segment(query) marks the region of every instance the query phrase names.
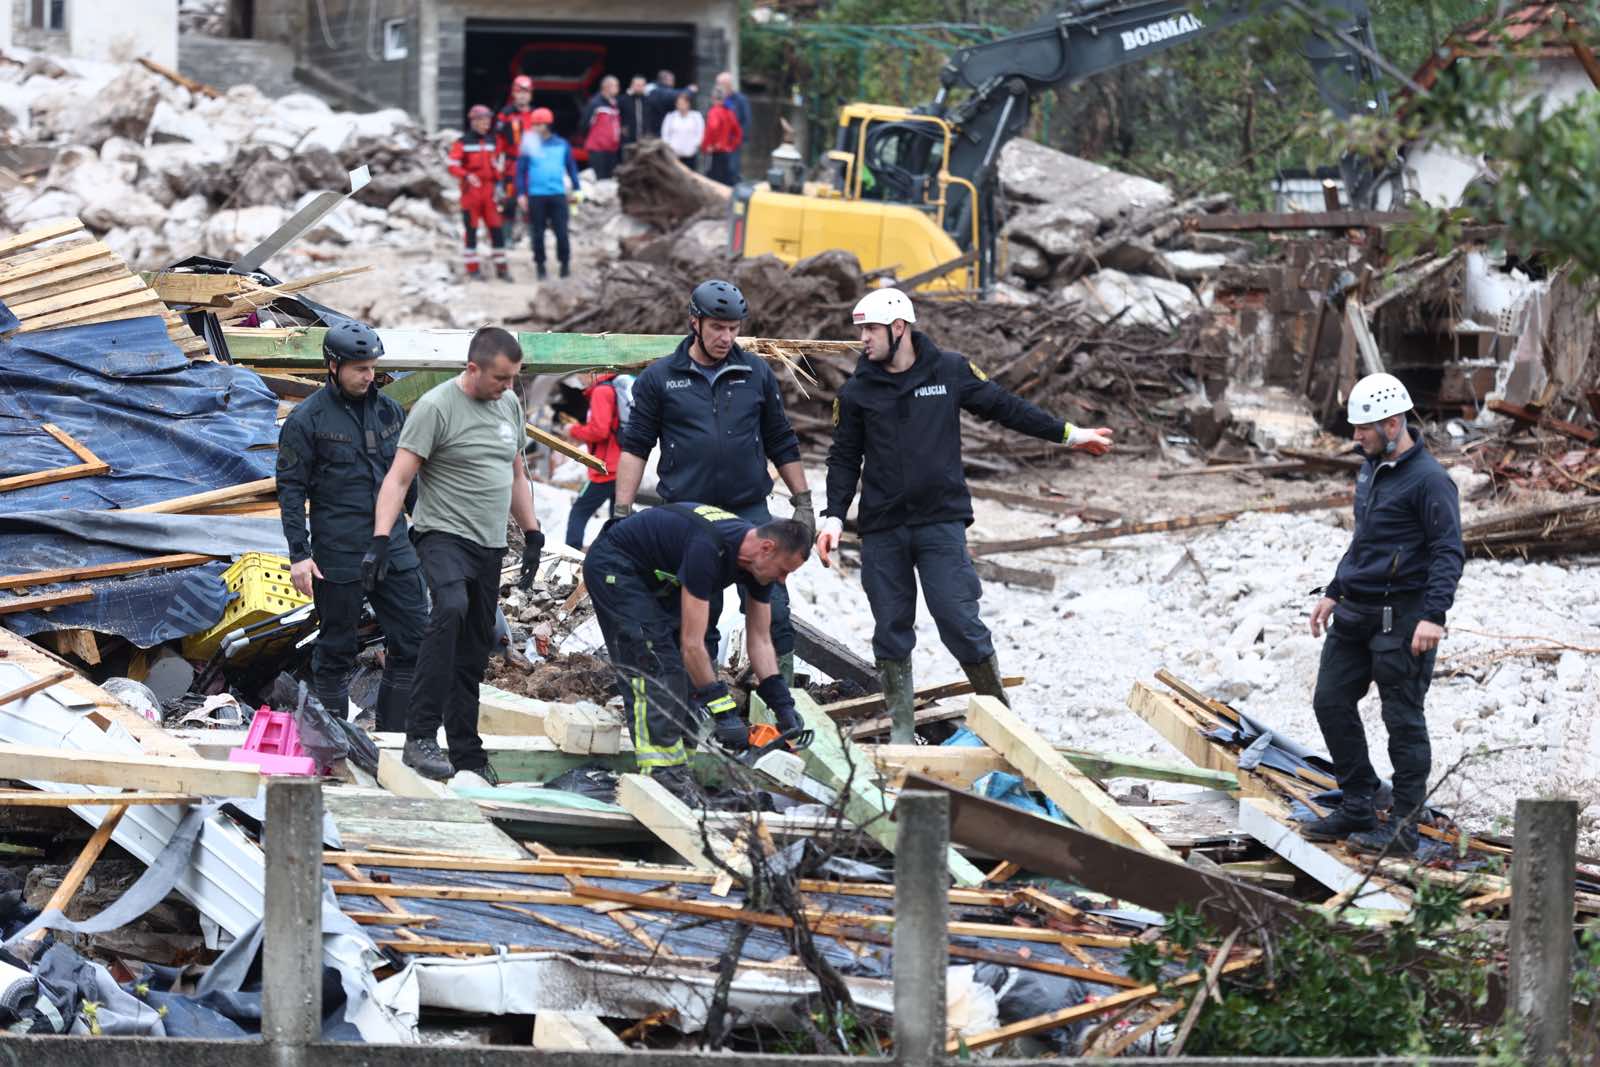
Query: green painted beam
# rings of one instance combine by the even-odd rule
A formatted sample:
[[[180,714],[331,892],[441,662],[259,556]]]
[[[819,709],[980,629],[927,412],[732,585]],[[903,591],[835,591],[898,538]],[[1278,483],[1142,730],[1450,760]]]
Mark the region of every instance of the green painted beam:
[[[1237,792],[1239,788],[1237,776],[1233,773],[1147,760],[1118,755],[1106,755],[1063,748],[1057,749],[1079,770],[1095,779],[1125,778],[1193,784],[1229,792]]]
[[[516,334],[524,355],[524,373],[536,374],[569,373],[579,370],[641,366],[672,352],[682,338],[678,336],[654,335],[548,333],[522,332]],[[225,329],[229,351],[236,363],[263,369],[320,369],[323,365],[321,350],[325,327],[311,327],[289,330]],[[386,350],[379,362],[379,370],[456,371],[464,367],[466,349],[472,330],[378,330]]]

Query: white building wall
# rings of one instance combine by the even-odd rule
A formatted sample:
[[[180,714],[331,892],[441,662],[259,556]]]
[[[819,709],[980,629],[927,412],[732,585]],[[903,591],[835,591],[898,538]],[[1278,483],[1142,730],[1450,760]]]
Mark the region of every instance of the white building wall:
[[[176,70],[178,34],[176,3],[171,0],[67,0],[67,22],[69,49],[72,55],[79,58],[113,62],[126,62],[145,57]]]

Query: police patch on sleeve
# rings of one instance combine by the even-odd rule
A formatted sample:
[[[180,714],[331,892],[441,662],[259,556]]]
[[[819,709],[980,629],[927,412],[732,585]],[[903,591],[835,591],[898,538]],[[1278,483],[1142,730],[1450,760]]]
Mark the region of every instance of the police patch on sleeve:
[[[969,360],[969,367],[975,376],[981,381],[987,381],[988,377],[973,361]]]
[[[840,399],[836,396],[833,401],[832,406],[832,426],[837,427],[840,422]]]
[[[298,462],[298,456],[293,447],[280,444],[277,457],[276,466],[278,470],[291,470]]]

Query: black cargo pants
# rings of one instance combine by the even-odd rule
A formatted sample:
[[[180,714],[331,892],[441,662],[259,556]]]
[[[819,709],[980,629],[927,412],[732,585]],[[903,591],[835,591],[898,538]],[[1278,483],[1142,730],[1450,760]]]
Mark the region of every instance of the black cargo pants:
[[[866,534],[862,536],[861,579],[875,622],[873,649],[877,660],[909,660],[916,642],[915,627],[918,579],[943,644],[963,666],[984,662],[995,654],[990,633],[979,616],[981,585],[967,549],[965,525],[959,521],[898,527]]]
[[[412,534],[433,603],[421,641],[413,687],[407,735],[409,739],[434,739],[441,724],[445,727],[450,762],[457,771],[479,769],[488,762],[478,731],[479,690],[494,644],[501,568],[505,554],[504,547],[485,547],[460,536],[439,531]]]
[[[695,740],[701,724],[697,710],[690,707],[687,678],[680,649],[680,600],[676,586],[659,591],[637,573],[637,564],[611,546],[604,533],[589,550],[584,565],[584,581],[615,670],[639,770],[645,773],[687,763],[686,739]]]
[[[1416,657],[1409,651],[1414,630],[1420,618],[1420,601],[1395,601],[1391,631],[1383,633],[1381,604],[1361,605],[1343,601],[1337,606],[1325,638],[1313,700],[1315,714],[1334,763],[1339,785],[1347,799],[1359,802],[1374,799],[1380,783],[1369,759],[1367,741],[1356,706],[1374,681],[1377,685],[1393,771],[1393,812],[1402,819],[1412,816],[1424,802],[1431,765],[1431,748],[1424,713],[1424,701],[1435,665],[1436,649]]]
[[[421,636],[429,613],[421,567],[389,571],[369,595],[364,592],[360,582],[313,581],[313,596],[320,626],[312,657],[312,675],[317,697],[334,716],[347,717],[349,697],[348,684],[360,649],[358,630],[364,598],[371,602],[385,641],[385,657],[375,713],[378,731],[404,731]]]

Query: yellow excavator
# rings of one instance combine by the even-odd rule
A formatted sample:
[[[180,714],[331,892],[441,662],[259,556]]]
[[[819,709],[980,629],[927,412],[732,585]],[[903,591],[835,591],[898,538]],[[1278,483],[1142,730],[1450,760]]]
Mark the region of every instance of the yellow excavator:
[[[989,292],[998,276],[997,165],[1002,147],[1026,127],[1034,99],[1042,92],[1190,43],[1283,3],[1301,9],[1304,0],[1136,0],[1083,0],[1021,32],[957,51],[945,62],[936,99],[915,109],[853,102],[840,110],[835,147],[827,155],[831,181],[805,183],[799,159],[771,167],[765,183],[739,185],[731,200],[730,245],[736,255],[772,254],[790,263],[830,249],[850,250],[867,270],[885,269],[929,292]],[[1376,46],[1364,0],[1321,0],[1318,10],[1338,13],[1338,23],[1324,23],[1303,49],[1325,103],[1340,117],[1388,109],[1376,81]],[[1355,207],[1371,206],[1380,185],[1396,178],[1392,168],[1376,175],[1362,160],[1346,159],[1342,166],[1347,199]]]

